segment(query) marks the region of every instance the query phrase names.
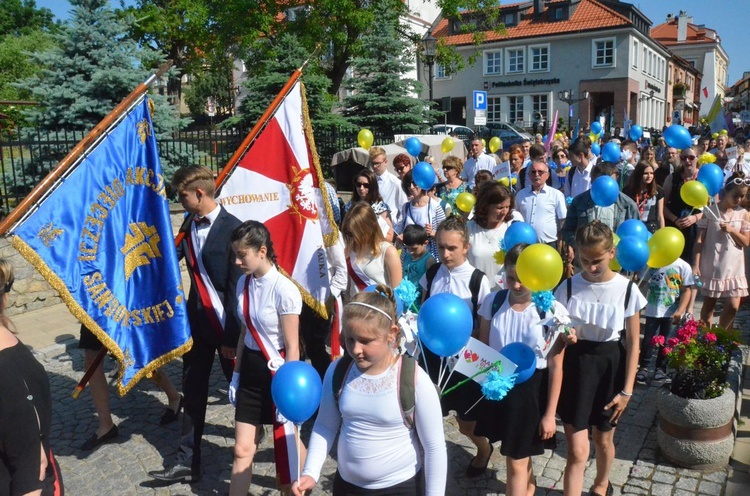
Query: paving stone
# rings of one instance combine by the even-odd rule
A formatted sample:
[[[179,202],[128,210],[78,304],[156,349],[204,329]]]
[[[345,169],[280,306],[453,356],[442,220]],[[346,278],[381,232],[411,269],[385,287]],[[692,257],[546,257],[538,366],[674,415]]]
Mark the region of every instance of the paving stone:
[[[717,495],[721,494],[722,489],[722,485],[718,483],[704,480],[699,483],[698,492],[702,494]]]
[[[663,472],[660,467],[653,475],[652,480],[656,483],[673,484],[676,479],[676,475]]]
[[[703,475],[702,479],[707,480],[713,482],[722,483],[726,482],[727,474],[725,470],[721,470],[704,474]]]
[[[654,483],[652,486],[650,493],[653,496],[671,496],[672,490],[672,486],[668,484]]]
[[[676,482],[675,487],[679,489],[682,489],[695,492],[697,488],[698,484],[698,479],[687,477],[680,477],[678,481]]]
[[[622,494],[647,495],[651,494],[648,490],[628,484],[624,486],[622,490]]]

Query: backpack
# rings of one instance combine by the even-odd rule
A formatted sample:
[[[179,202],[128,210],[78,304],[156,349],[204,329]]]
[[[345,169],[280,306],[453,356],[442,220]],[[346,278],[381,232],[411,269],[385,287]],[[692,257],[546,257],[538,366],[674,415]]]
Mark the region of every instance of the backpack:
[[[481,286],[482,277],[486,274],[480,270],[475,268],[469,283],[469,288],[471,293],[472,313],[474,321],[474,329],[477,325],[478,299]],[[426,271],[426,278],[427,286],[425,292],[425,299],[429,298],[431,294],[431,289],[433,281],[442,263],[435,263]]]
[[[398,373],[399,404],[401,409],[402,416],[406,427],[410,429],[414,428],[414,418],[416,398],[416,391],[417,369],[416,361],[410,356],[406,354],[401,355]],[[342,357],[336,365],[333,373],[332,382],[333,395],[337,408],[339,408],[339,400],[344,388],[344,381],[353,363],[353,358],[348,353],[344,353]],[[410,378],[410,380],[402,380],[402,377]]]
[[[572,191],[572,184],[576,168],[577,167],[572,166],[569,170],[567,175],[569,190]]]

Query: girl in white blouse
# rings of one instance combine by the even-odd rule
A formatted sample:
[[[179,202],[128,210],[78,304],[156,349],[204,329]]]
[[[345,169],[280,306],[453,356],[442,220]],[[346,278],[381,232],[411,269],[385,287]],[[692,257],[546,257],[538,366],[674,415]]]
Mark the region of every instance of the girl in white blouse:
[[[237,262],[244,274],[237,282],[238,303],[237,314],[243,324],[237,347],[238,351],[233,376],[229,390],[229,400],[236,406],[235,419],[235,447],[229,495],[246,495],[252,479],[252,464],[263,425],[274,424],[274,430],[292,428],[290,424],[285,427],[286,420],[277,415],[271,394],[271,382],[274,371],[286,361],[299,360],[299,317],[302,307],[302,297],[294,283],[278,271],[275,264],[275,255],[269,231],[261,222],[247,220],[232,233],[232,248],[236,255]],[[302,453],[288,453],[284,443],[275,443],[275,456],[280,485],[290,485],[290,457],[302,456]]]
[[[380,495],[443,495],[445,491],[447,464],[447,457],[439,397],[429,377],[421,368],[416,367],[416,377],[399,377],[402,356],[397,351],[398,327],[396,323],[396,309],[392,289],[378,284],[376,291],[359,293],[344,307],[343,322],[346,348],[354,363],[345,374],[338,402],[333,393],[333,378],[339,359],[328,368],[323,385],[323,399],[310,439],[309,450],[302,476],[292,487],[293,494],[301,495],[315,487],[327,455],[338,433],[337,455],[338,467],[332,491],[333,495],[359,494]],[[407,427],[399,403],[399,381],[415,381],[414,428]]]

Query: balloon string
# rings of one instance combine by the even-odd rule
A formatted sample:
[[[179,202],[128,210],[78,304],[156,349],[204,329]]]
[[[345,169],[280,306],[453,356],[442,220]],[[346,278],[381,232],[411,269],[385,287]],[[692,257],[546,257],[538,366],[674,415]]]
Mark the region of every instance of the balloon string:
[[[417,339],[418,344],[420,351],[421,356],[422,354],[425,371],[428,375],[429,377],[429,370],[427,362],[427,358],[424,351],[423,345],[421,339],[418,334]]]
[[[301,477],[301,445],[300,447],[301,442],[301,438],[300,434],[301,424],[297,423],[295,426],[295,435],[297,447],[297,481],[299,481]]]
[[[440,368],[438,380],[438,386],[442,385],[443,380],[445,363],[445,357],[441,357],[440,360]]]
[[[480,402],[487,396],[483,395],[470,407],[470,408],[466,410],[465,414],[466,414],[470,411]]]
[[[449,393],[472,380],[476,377],[487,372],[496,367],[498,368],[498,372],[501,373],[502,371],[502,362],[503,361],[499,360],[485,368],[480,370],[476,373],[470,377],[466,379],[461,381],[456,385],[441,393],[441,397]]]

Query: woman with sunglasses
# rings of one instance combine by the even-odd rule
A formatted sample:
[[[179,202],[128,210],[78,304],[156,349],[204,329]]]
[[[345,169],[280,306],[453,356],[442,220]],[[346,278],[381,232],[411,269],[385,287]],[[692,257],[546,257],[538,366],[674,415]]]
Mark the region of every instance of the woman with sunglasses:
[[[554,166],[550,166],[550,170],[555,170],[556,174],[556,178],[553,182],[553,187],[562,191],[571,166],[570,160],[569,162],[567,151],[561,147],[553,147],[550,155],[550,159],[554,164]]]
[[[457,213],[456,198],[459,194],[468,190],[466,184],[460,179],[460,175],[463,169],[463,162],[459,157],[453,156],[448,156],[443,161],[443,170],[446,180],[438,186],[438,196],[450,206],[451,212]]]
[[[703,284],[700,290],[704,298],[701,310],[701,320],[711,325],[716,304],[719,299],[724,299],[723,309],[719,318],[719,325],[727,330],[731,328],[742,297],[748,296],[748,284],[745,274],[745,263],[743,250],[750,245],[750,214],[741,206],[750,186],[750,179],[742,172],[736,172],[728,178],[720,195],[719,202],[706,208],[707,212],[698,224],[698,231],[695,247],[695,260],[693,266],[693,271]]]
[[[693,248],[697,232],[695,227],[698,221],[702,218],[703,214],[685,203],[680,194],[680,189],[685,182],[695,179],[697,174],[697,155],[695,147],[682,150],[681,156],[681,165],[671,174],[666,178],[663,187],[665,201],[664,214],[666,225],[678,228],[683,234],[685,238],[685,244],[681,258],[692,265]]]
[[[630,176],[628,183],[623,191],[627,195],[636,203],[640,215],[640,219],[645,223],[649,231],[652,233],[665,226],[664,215],[664,195],[662,189],[658,187],[655,181],[655,174],[656,168],[645,160],[641,160],[636,166]]]
[[[394,238],[393,224],[388,205],[383,200],[379,192],[377,180],[374,173],[369,169],[363,169],[354,179],[353,186],[354,190],[354,194],[351,200],[345,205],[345,212],[349,212],[354,203],[364,202],[370,205],[376,216],[383,235],[387,241],[392,242]]]

